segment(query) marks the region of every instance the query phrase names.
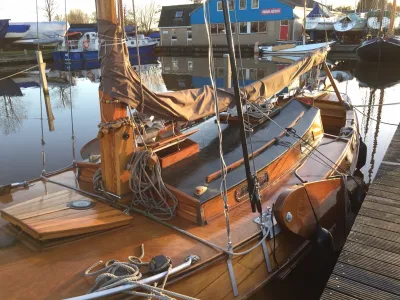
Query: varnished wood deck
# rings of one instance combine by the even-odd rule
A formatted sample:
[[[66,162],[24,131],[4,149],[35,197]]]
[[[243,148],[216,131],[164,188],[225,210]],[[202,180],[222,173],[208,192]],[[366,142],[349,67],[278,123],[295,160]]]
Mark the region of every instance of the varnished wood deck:
[[[368,299],[400,299],[400,127],[398,127],[377,174],[353,226],[324,292],[320,298],[325,300],[340,299],[357,299],[361,300]]]

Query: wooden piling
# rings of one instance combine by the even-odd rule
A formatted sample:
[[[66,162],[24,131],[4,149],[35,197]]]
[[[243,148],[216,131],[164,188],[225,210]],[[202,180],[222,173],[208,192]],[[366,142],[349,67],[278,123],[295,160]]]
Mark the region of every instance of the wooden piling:
[[[46,63],[43,62],[42,52],[40,51],[36,51],[36,56],[38,64],[39,70],[40,82],[41,80],[42,87],[45,103],[47,119],[48,121],[49,131],[53,131],[55,130],[54,121],[55,119],[52,110],[49,92],[48,88],[47,79],[45,72],[46,67]]]

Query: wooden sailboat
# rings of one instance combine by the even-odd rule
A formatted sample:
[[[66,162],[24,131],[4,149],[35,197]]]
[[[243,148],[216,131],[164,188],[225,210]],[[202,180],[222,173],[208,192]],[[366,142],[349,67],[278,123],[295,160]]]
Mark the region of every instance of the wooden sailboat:
[[[102,121],[97,141],[100,145],[101,162],[93,160],[77,163],[73,167],[43,175],[27,188],[15,190],[0,198],[2,220],[0,234],[0,289],[4,298],[61,298],[92,299],[114,295],[128,298],[126,293],[151,291],[155,296],[163,295],[178,298],[221,299],[246,298],[276,277],[290,271],[316,240],[319,232],[332,232],[334,246],[339,248],[348,230],[347,215],[356,211],[357,201],[348,195],[358,188],[353,175],[363,164],[356,114],[338,91],[328,69],[327,74],[336,92],[323,92],[313,96],[289,97],[266,113],[264,99],[268,99],[298,77],[325,63],[326,51],[321,50],[266,78],[241,89],[235,83],[235,94],[239,103],[237,116],[201,121],[205,117],[227,110],[234,97],[231,91],[213,91],[211,87],[156,95],[140,84],[129,63],[126,45],[112,41],[121,39],[121,20],[117,20],[114,0],[97,0],[99,34],[114,38],[101,47],[102,78],[99,92]],[[141,120],[127,117],[127,105],[164,118],[163,129],[141,125]],[[262,114],[247,112],[252,134],[244,138],[240,113],[242,100]],[[223,121],[221,140],[213,123],[218,120]],[[228,3],[224,1],[225,19],[229,26]],[[98,270],[99,261],[107,261],[103,271]],[[83,149],[90,152],[90,147],[96,145],[96,140]],[[225,193],[221,191],[221,181],[226,186]],[[94,284],[96,275],[98,284],[85,295]]]
[[[393,35],[394,31],[396,14],[394,8],[391,14],[389,29],[386,35],[382,35],[383,29],[383,22],[384,18],[383,11],[384,11],[382,6],[379,25],[380,24],[378,36],[362,43],[360,47],[356,51],[358,56],[360,60],[371,62],[392,62],[400,60],[398,55],[400,48],[400,38]],[[396,7],[396,0],[393,0],[393,7]],[[382,1],[383,5],[385,1]]]

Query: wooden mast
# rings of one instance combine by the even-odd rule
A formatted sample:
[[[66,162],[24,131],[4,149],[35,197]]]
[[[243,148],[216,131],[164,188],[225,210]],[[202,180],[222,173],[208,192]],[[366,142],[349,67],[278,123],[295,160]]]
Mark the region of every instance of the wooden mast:
[[[129,192],[129,172],[125,169],[134,150],[134,143],[133,128],[129,125],[124,125],[121,127],[102,134],[100,141],[102,179],[106,192],[112,193],[121,196]],[[114,99],[109,95],[102,93],[99,89],[99,97],[102,101],[100,101],[101,122],[106,123],[114,122],[128,117],[127,110],[127,105],[123,103],[107,103],[103,100],[108,100],[112,101],[118,99]],[[100,20],[108,22],[117,25],[116,0],[96,0],[96,6],[98,23],[102,26]]]
[[[394,23],[396,14],[396,10],[397,6],[396,0],[393,0],[393,7],[391,13],[390,25],[389,26],[388,33],[386,34],[390,35],[393,35],[394,31]]]

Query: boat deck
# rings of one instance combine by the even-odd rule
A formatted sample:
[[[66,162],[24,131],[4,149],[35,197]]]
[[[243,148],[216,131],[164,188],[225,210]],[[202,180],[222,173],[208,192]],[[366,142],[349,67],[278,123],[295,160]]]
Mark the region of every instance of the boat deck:
[[[400,299],[400,188],[398,188],[400,181],[400,128],[398,128],[390,145],[373,183],[370,187],[369,191],[338,260],[321,298],[325,300],[338,299]]]

